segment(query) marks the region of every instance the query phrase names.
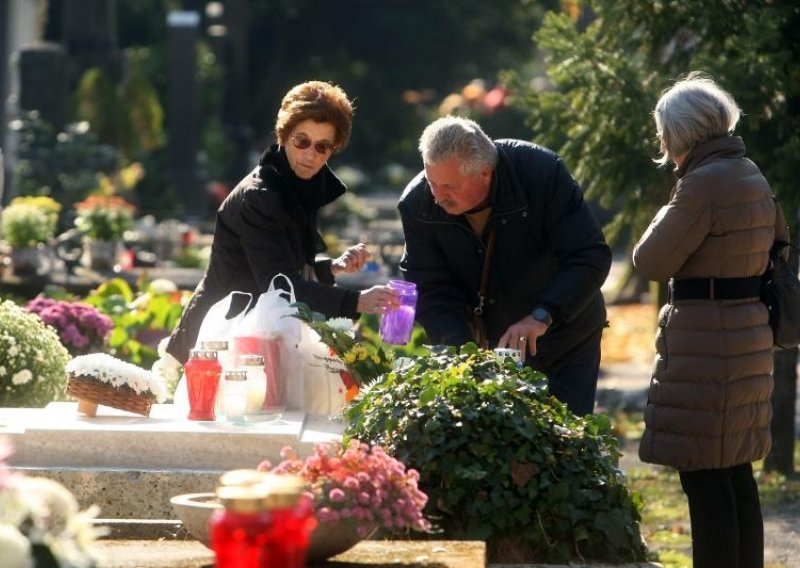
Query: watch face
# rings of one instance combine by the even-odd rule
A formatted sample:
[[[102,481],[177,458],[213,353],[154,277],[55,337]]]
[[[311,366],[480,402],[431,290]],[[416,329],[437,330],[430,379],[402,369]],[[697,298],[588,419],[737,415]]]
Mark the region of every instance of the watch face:
[[[536,308],[533,312],[533,317],[537,320],[547,324],[548,326],[552,323],[552,318],[547,310],[540,308]]]

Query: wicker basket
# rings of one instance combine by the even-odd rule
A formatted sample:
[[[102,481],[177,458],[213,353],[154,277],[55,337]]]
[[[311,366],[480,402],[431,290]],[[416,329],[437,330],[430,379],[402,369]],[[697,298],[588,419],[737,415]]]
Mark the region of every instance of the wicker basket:
[[[91,402],[101,405],[115,408],[149,417],[153,398],[146,394],[138,394],[127,386],[117,388],[90,377],[80,376],[69,376],[65,393],[77,399]]]

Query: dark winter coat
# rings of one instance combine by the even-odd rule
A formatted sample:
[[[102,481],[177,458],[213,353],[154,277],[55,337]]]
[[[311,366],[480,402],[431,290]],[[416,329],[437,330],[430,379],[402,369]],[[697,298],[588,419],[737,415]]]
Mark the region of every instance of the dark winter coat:
[[[496,141],[500,158],[493,174],[492,212],[486,228],[496,232],[496,244],[491,266],[483,318],[491,346],[495,346],[507,328],[529,314],[539,305],[551,311],[554,322],[546,334],[537,340],[538,354],[530,364],[546,373],[585,342],[597,337],[606,320],[604,302],[600,290],[610,268],[611,253],[598,224],[562,159],[551,151],[529,143],[515,140]],[[460,345],[472,340],[465,311],[476,306],[486,247],[486,237],[479,239],[463,215],[452,216],[436,204],[423,172],[409,183],[399,203],[407,247],[400,266],[406,278],[416,283],[419,290],[417,318],[434,344]]]
[[[281,272],[292,280],[297,300],[306,303],[314,310],[329,316],[357,317],[358,292],[335,287],[329,260],[316,260],[316,255],[326,250],[316,223],[318,209],[340,197],[347,189],[326,165],[312,180],[301,180],[295,176],[287,162],[284,150],[273,146],[265,152],[256,168],[237,185],[218,210],[210,260],[206,271],[169,342],[167,350],[181,362],[188,360],[189,350],[194,346],[203,318],[210,307],[233,291],[252,293],[254,299],[267,290],[273,277]],[[313,266],[315,278],[307,280],[302,277],[305,266]]]
[[[771,392],[772,388],[773,340],[766,307],[757,297],[733,300],[679,300],[661,307],[656,341],[657,355],[645,415],[646,428],[638,451],[643,461],[671,466],[683,471],[724,468],[764,458],[770,447]],[[650,280],[747,277],[761,275],[767,267],[769,250],[776,236],[776,209],[768,183],[754,163],[745,157],[745,146],[740,137],[724,137],[702,144],[689,153],[682,165],[668,204],[660,210],[633,251],[635,268]],[[778,237],[789,238],[785,227],[778,227]]]

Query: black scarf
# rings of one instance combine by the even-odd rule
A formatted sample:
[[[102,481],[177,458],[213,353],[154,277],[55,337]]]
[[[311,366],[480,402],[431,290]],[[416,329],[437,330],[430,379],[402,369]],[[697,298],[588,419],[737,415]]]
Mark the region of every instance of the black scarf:
[[[308,263],[313,264],[317,254],[325,251],[326,247],[322,238],[317,229],[318,212],[321,207],[333,201],[344,193],[346,188],[326,165],[310,179],[301,179],[294,173],[287,159],[285,149],[275,144],[266,149],[259,162],[261,177],[266,187],[277,191],[285,208],[296,216],[300,225],[304,252]]]

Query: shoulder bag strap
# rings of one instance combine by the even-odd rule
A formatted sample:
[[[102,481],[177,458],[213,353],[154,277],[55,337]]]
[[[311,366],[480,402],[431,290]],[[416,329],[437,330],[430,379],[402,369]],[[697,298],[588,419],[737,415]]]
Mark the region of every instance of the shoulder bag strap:
[[[480,286],[478,294],[479,301],[477,306],[473,309],[474,315],[480,315],[483,313],[483,309],[486,291],[488,286],[489,272],[495,244],[495,231],[490,229],[488,242],[484,262],[481,278]]]

